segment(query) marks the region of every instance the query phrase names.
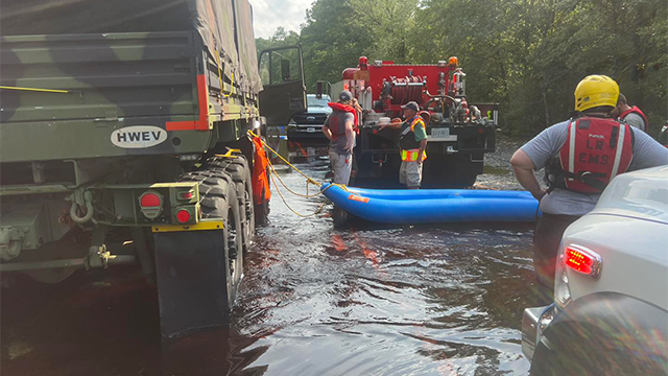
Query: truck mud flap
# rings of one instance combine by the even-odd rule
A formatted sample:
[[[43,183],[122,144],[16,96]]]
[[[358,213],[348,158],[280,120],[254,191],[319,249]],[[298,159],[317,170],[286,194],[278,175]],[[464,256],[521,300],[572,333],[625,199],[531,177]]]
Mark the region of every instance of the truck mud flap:
[[[225,253],[223,231],[219,230],[209,231],[155,233],[156,268],[162,335],[171,338],[193,331],[206,328],[224,326],[229,323],[229,314],[232,303],[229,301],[230,291],[226,251]]]

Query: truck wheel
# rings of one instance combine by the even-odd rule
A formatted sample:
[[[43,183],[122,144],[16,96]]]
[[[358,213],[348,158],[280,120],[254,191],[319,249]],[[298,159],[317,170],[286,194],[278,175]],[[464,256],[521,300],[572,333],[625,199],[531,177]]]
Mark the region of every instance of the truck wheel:
[[[269,199],[260,204],[255,204],[255,220],[256,226],[266,226],[268,223],[268,216],[270,211],[269,204]],[[270,173],[268,169],[266,173],[268,178],[269,185],[271,181],[269,175]],[[265,196],[263,191],[262,197]]]
[[[215,158],[209,162],[209,166],[223,170],[232,177],[237,189],[237,196],[239,201],[240,215],[242,219],[242,232],[243,236],[244,252],[249,252],[255,232],[255,207],[253,204],[253,190],[251,173],[250,168],[245,156],[241,155],[236,158],[223,160]]]
[[[450,180],[451,184],[456,187],[460,187],[464,188],[473,186],[475,183],[477,179],[477,175],[475,174],[458,174],[453,176]]]
[[[255,205],[255,220],[257,225],[260,226],[266,226],[268,223],[269,205],[269,201],[265,201],[264,203],[257,205]]]
[[[612,376],[640,375],[649,376],[665,376],[665,358],[659,359],[638,349],[651,348],[655,344],[646,342],[648,338],[654,338],[652,334],[637,332],[632,328],[633,333],[624,333],[624,341],[619,341],[619,337],[609,335],[617,329],[608,327],[602,328],[584,326],[579,328],[575,333],[583,333],[572,337],[550,340],[550,349],[541,341],[537,346],[531,363],[530,376],[560,376],[564,375],[595,376],[601,375]],[[561,333],[568,332],[563,328],[557,328]],[[618,346],[622,348],[613,349]]]
[[[226,178],[209,176],[211,171],[190,172],[183,176],[181,181],[198,181],[200,185],[200,202],[203,219],[220,220],[223,224],[222,228],[213,230],[155,233],[156,270],[161,320],[161,331],[164,337],[174,337],[187,332],[206,328],[227,325],[243,272],[243,261],[241,220],[235,186],[230,176]]]

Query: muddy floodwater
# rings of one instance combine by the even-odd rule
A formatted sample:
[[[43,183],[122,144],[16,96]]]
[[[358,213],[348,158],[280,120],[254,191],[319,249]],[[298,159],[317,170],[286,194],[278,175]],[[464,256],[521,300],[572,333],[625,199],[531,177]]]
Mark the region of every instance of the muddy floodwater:
[[[135,267],[119,267],[87,274],[80,272],[58,285],[42,285],[20,277],[14,286],[2,289],[1,343],[2,351],[0,371],[3,376],[54,375],[358,375],[528,375],[529,364],[520,351],[522,310],[532,304],[531,225],[482,224],[423,226],[382,226],[358,223],[339,229],[333,229],[330,204],[316,216],[304,220],[291,212],[273,192],[269,226],[260,229],[252,252],[246,260],[244,277],[230,327],[161,343],[159,336],[157,294]],[[290,153],[297,166],[316,179],[325,180],[328,167],[322,148],[296,147]],[[487,173],[479,178],[480,185],[493,188],[518,189],[503,157],[488,161]],[[308,213],[317,210],[325,198],[305,199],[283,193],[297,212]],[[304,191],[304,180],[300,175],[281,168],[281,178],[293,189]]]

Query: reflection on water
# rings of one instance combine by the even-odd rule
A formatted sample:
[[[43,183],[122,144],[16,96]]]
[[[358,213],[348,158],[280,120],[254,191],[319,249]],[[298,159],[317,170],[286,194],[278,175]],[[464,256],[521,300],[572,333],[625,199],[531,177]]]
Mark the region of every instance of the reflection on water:
[[[527,300],[532,278],[530,249],[532,229],[526,226],[453,225],[392,227],[360,224],[334,231],[330,215],[331,207],[312,219],[302,219],[289,212],[276,196],[272,202],[269,227],[261,228],[254,247],[245,264],[246,269],[231,327],[224,330],[202,333],[159,345],[155,289],[144,284],[137,269],[117,269],[108,277],[75,276],[73,282],[53,286],[29,285],[28,292],[45,291],[32,300],[14,291],[9,300],[3,296],[2,319],[2,375],[200,375],[526,375],[529,367],[520,350],[521,311],[532,303]],[[323,181],[328,170],[324,147],[288,147],[287,141],[277,138],[270,141],[309,175]],[[324,198],[308,199],[290,196],[290,204],[298,211],[308,213],[318,208]],[[294,189],[305,189],[304,177],[281,168],[282,179]],[[15,343],[33,349],[10,360],[9,349]]]
[[[266,367],[265,375],[405,375],[409,374],[464,375],[527,374],[528,364],[521,354],[519,329],[522,309],[531,304],[526,300],[531,278],[531,227],[424,226],[391,228],[370,225],[334,231],[327,213],[309,220],[298,219],[276,201],[272,206],[271,225],[261,231],[242,290],[243,299],[238,310],[238,329],[249,336],[266,332],[247,350],[266,349],[249,367]],[[322,181],[327,170],[327,161],[317,159],[311,163],[300,165]],[[319,206],[319,201],[296,198],[289,202],[300,212],[310,212]],[[293,186],[303,186],[303,177],[286,171],[283,179]]]

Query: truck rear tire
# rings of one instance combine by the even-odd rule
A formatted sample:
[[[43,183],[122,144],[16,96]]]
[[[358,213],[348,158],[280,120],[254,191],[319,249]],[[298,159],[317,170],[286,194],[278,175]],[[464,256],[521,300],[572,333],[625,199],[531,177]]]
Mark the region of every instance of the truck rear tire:
[[[219,219],[223,224],[223,228],[214,230],[155,233],[156,269],[161,321],[161,334],[166,337],[173,337],[192,331],[212,327],[226,326],[229,322],[230,314],[243,273],[243,252],[241,220],[235,186],[230,176],[226,178],[209,176],[211,171],[191,172],[183,176],[182,181],[198,181],[200,185],[200,202],[203,219]]]
[[[477,175],[475,174],[457,174],[452,177],[450,181],[453,186],[456,187],[461,188],[465,188],[470,187],[474,185],[477,179]]]
[[[223,170],[230,175],[237,188],[237,197],[239,201],[240,215],[242,220],[243,248],[245,252],[249,252],[255,232],[255,206],[253,202],[253,193],[252,178],[250,168],[245,156],[240,155],[235,158],[226,159],[214,158],[209,162],[209,166]]]
[[[269,204],[269,199],[260,204],[255,204],[255,222],[256,226],[266,226],[268,223],[268,216],[270,211]],[[270,185],[271,180],[269,175],[270,173],[268,169],[266,173],[267,175],[267,179]],[[261,197],[265,197],[264,193],[263,191]]]

